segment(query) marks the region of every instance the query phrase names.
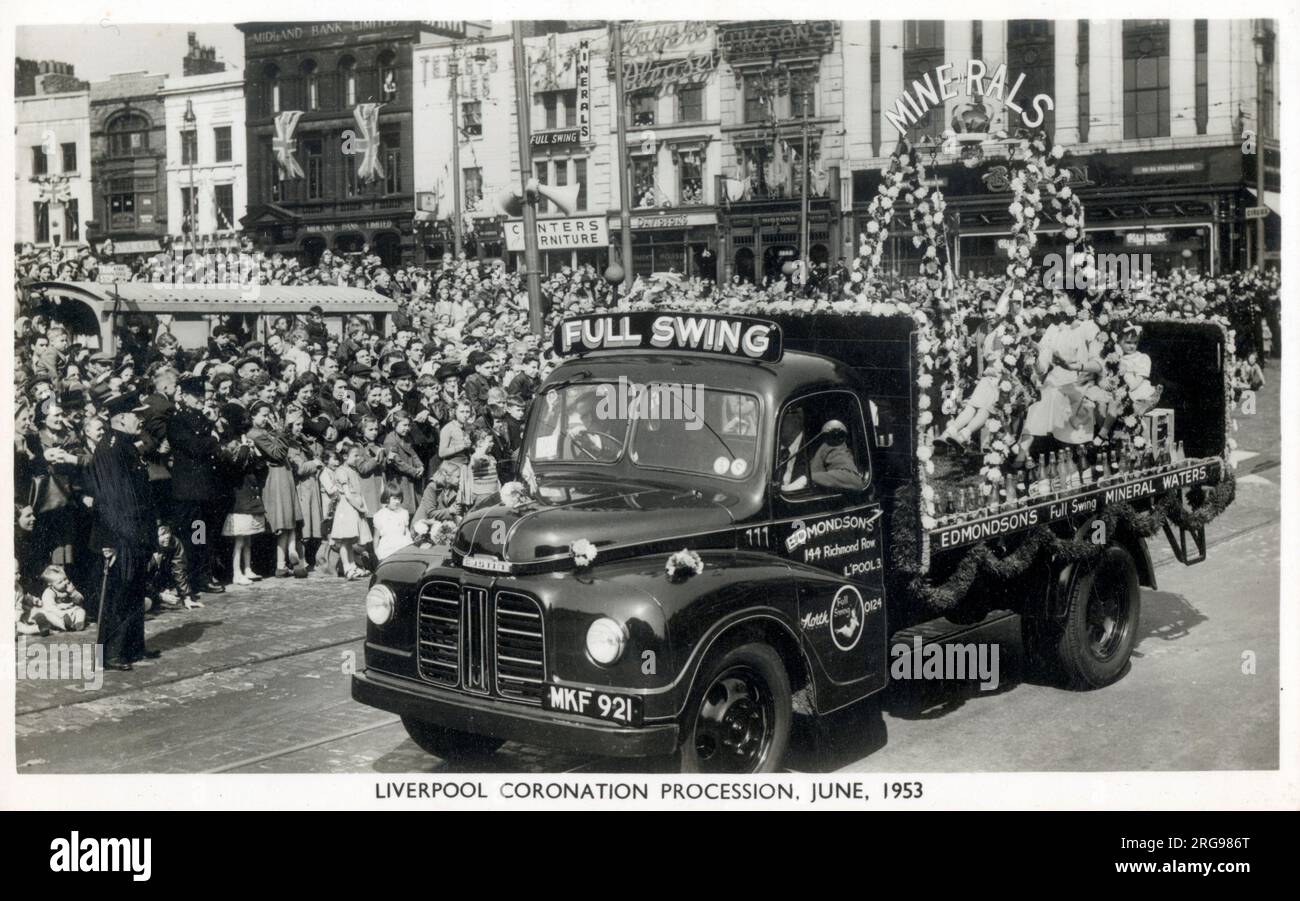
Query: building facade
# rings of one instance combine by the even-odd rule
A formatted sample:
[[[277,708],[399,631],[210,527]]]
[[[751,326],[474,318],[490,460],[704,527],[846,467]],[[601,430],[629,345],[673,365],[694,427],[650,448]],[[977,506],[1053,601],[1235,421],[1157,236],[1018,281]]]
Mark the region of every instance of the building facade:
[[[137,72],[112,75],[108,80],[90,84],[89,107],[94,217],[87,225],[87,238],[102,255],[122,257],[155,253],[162,249],[161,240],[168,232],[168,209],[166,183],[166,115],[161,96],[164,75]]]
[[[627,23],[623,33],[634,274],[667,272],[715,277],[719,244],[719,176],[722,160],[720,83],[718,75],[715,28],[708,22]],[[500,200],[521,188],[513,53],[509,35],[501,33],[477,42],[439,42],[415,48],[417,191],[428,257],[451,251],[455,156],[450,139],[453,103],[459,123],[459,175],[467,226],[466,251],[485,257],[505,257],[512,267],[522,265],[521,218],[504,213]],[[619,159],[609,29],[604,27],[569,28],[565,31],[525,36],[529,93],[529,173],[551,194],[538,204],[541,262],[546,271],[587,262],[603,270],[621,239]]]
[[[166,188],[169,208],[176,212],[169,218],[168,229],[175,243],[191,247],[238,247],[240,223],[245,214],[247,192],[244,81],[238,73],[215,72],[167,79],[161,91],[167,124],[166,145]]]
[[[415,261],[419,252],[414,232],[413,145],[411,45],[442,35],[460,37],[487,31],[481,25],[465,22],[350,22],[249,23],[238,26],[245,36],[245,111],[247,150],[248,210],[242,222],[259,247],[315,260],[327,249],[347,255],[369,249],[390,265]],[[364,118],[372,103],[379,108],[373,120]]]
[[[88,89],[45,93],[46,88],[66,88],[66,81],[59,80],[52,84],[45,78],[33,83],[33,94],[15,97],[15,199],[16,205],[15,238],[18,244],[32,243],[38,247],[63,246],[84,246],[86,241],[85,219],[91,215],[94,195],[91,176],[91,143]]]
[[[989,139],[974,153],[945,149],[945,131],[974,127],[1016,135],[1040,128],[1067,151],[1072,186],[1085,205],[1089,235],[1099,252],[1149,252],[1156,271],[1185,266],[1210,273],[1245,266],[1253,259],[1253,222],[1246,219],[1247,208],[1267,206],[1267,246],[1274,258],[1281,238],[1276,199],[1281,188],[1274,28],[1267,20],[1059,20],[846,21],[845,79],[865,101],[845,109],[845,165],[851,171],[854,227],[846,232],[845,252],[849,254],[888,157],[902,132],[921,149],[932,181],[948,198],[956,264],[962,275],[1001,271],[1006,262],[1003,239],[1010,233],[1009,188],[1005,175],[1006,144]],[[897,221],[887,258],[897,272],[915,271],[906,214]],[[1265,197],[1257,197],[1256,165],[1265,167]],[[1032,111],[1022,104],[1041,94],[1052,100]],[[983,82],[972,82],[971,60],[982,62]],[[949,92],[937,89],[942,74],[956,75]],[[994,90],[993,77],[1005,65],[1004,89]]]

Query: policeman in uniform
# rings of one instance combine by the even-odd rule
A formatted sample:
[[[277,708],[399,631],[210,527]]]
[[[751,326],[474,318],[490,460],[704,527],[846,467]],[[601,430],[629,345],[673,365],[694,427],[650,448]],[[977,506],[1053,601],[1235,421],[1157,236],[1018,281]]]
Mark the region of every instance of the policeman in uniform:
[[[211,545],[219,536],[224,516],[223,492],[219,470],[221,444],[216,425],[205,412],[205,384],[203,376],[187,376],[179,379],[177,395],[178,409],[168,420],[166,436],[172,451],[173,532],[186,544],[190,567],[190,583],[196,590],[211,593],[223,593],[224,587],[213,575]]]
[[[144,605],[148,563],[157,539],[157,518],[146,465],[136,444],[142,428],[141,414],[149,411],[133,393],[110,398],[105,405],[110,418],[111,433],[97,445],[90,467],[98,516],[92,538],[94,545],[103,551],[105,570],[99,640],[104,648],[105,669],[129,672],[136,660],[157,658],[161,652],[145,650]]]

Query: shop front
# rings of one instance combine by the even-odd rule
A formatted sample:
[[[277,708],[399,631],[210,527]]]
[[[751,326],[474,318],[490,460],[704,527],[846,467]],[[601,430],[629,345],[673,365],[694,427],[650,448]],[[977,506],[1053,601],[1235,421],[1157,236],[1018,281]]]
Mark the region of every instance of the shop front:
[[[758,204],[733,204],[732,211],[725,219],[727,277],[738,277],[741,281],[760,284],[777,281],[784,276],[782,269],[786,262],[798,262],[801,244],[799,202],[795,201],[769,201]],[[835,265],[840,240],[838,217],[831,200],[823,197],[809,199],[809,210],[807,219],[809,260],[813,266]]]
[[[1068,184],[1084,204],[1087,231],[1097,252],[1130,258],[1159,275],[1181,268],[1211,274],[1246,266],[1245,209],[1254,201],[1247,190],[1240,149],[1222,148],[1067,156],[1063,161],[1070,174]],[[993,157],[973,167],[940,162],[928,168],[927,184],[942,191],[949,205],[948,225],[956,272],[967,277],[1004,273],[1012,228],[1010,174],[1005,158]],[[907,209],[899,209],[885,247],[884,270],[903,276],[917,273],[920,251],[914,248]],[[867,206],[879,183],[879,171],[859,171],[854,174],[854,233],[862,231],[868,221]],[[1036,253],[1063,252],[1067,243],[1048,209],[1044,216]]]
[[[634,212],[631,217],[632,251],[632,275],[646,276],[659,272],[673,272],[689,278],[717,279],[718,217],[714,210],[677,212],[670,209],[643,213]],[[611,235],[616,245],[620,240],[621,232],[619,216],[610,216],[609,223]]]
[[[386,267],[395,268],[410,258],[415,240],[411,211],[405,210],[392,216],[357,218],[336,215],[298,214],[274,204],[268,204],[246,220],[255,236],[256,247],[266,253],[279,253],[297,258],[307,265],[315,265],[326,250],[345,257],[368,253],[377,255]]]

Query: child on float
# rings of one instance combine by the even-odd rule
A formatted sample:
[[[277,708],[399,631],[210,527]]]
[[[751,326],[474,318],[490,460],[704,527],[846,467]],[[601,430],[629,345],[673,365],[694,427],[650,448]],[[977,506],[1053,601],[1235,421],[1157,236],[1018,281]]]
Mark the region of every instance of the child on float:
[[[1142,330],[1140,325],[1132,324],[1124,329],[1121,336],[1121,357],[1119,365],[1119,374],[1132,402],[1134,414],[1140,417],[1156,406],[1163,392],[1163,387],[1155,385],[1150,381],[1151,363],[1150,356],[1138,350]],[[1115,422],[1123,410],[1121,398],[1115,398],[1107,405],[1105,419],[1098,435],[1097,444],[1109,439]]]
[[[981,341],[977,335],[974,339],[979,350],[981,371],[979,379],[957,416],[951,419],[937,440],[964,448],[975,434],[985,425],[999,398],[999,384],[1005,372],[1003,361],[1003,335],[1010,334],[1014,337],[1014,331],[1005,320],[1009,309],[1011,289],[1008,285],[995,305],[985,305],[984,316],[987,332]]]

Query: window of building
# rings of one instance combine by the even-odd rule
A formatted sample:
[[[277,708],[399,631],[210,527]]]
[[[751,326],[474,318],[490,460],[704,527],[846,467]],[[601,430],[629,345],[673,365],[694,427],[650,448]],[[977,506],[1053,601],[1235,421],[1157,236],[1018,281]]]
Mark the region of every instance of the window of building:
[[[283,194],[281,187],[281,173],[274,152],[271,136],[265,136],[260,139],[262,151],[260,155],[263,168],[262,175],[265,184],[269,186],[270,197],[273,202],[281,201]]]
[[[469,101],[461,103],[461,125],[463,134],[468,137],[482,136],[482,105],[480,101]]]
[[[36,145],[32,147],[32,171],[34,175],[44,175],[48,173],[48,157],[43,145]]]
[[[181,187],[182,212],[182,234],[194,234],[200,230],[199,213],[199,196],[197,187]]]
[[[131,177],[112,179],[109,184],[109,207],[112,227],[128,227],[135,225],[136,201],[135,186]]]
[[[1090,114],[1090,87],[1089,83],[1090,73],[1090,29],[1089,20],[1078,20],[1077,55],[1076,59],[1078,87],[1078,120],[1079,142],[1086,143],[1089,138]]]
[[[385,173],[385,193],[394,194],[402,192],[401,153],[401,142],[400,131],[394,129],[381,132],[381,144],[383,156],[383,165]]]
[[[656,125],[656,118],[657,96],[655,91],[636,91],[629,95],[628,104],[628,121],[631,127],[648,127]]]
[[[398,97],[398,82],[396,62],[396,54],[390,50],[386,50],[378,56],[380,87],[380,92],[384,102],[392,102]]]
[[[747,123],[765,122],[768,118],[770,108],[766,81],[759,73],[751,73],[743,76],[743,120]]]
[[[230,126],[222,126],[214,128],[215,162],[227,162],[232,160],[232,134]]]
[[[801,118],[805,116],[805,107],[807,116],[811,117],[816,115],[816,104],[817,82],[812,72],[799,72],[794,75],[789,88],[789,116],[793,118]]]
[[[1208,48],[1207,19],[1197,19],[1194,23],[1195,83],[1195,117],[1197,134],[1205,134],[1208,126],[1208,62],[1207,58]]]
[[[545,160],[535,162],[534,166],[536,178],[540,185],[545,185],[549,184],[549,162]],[[549,212],[549,205],[547,200],[543,197],[539,197],[537,207],[538,213],[544,213]]]
[[[182,165],[192,165],[198,163],[197,140],[197,132],[192,129],[181,131],[181,161]]]
[[[466,209],[476,209],[481,204],[483,196],[482,167],[470,167],[462,170],[462,179]]]
[[[633,206],[637,208],[645,208],[658,206],[657,166],[657,157],[653,154],[637,156],[633,158],[632,173],[632,192]]]
[[[904,23],[904,43],[903,66],[904,86],[915,95],[916,91],[911,88],[914,81],[924,84],[927,75],[936,93],[939,87],[933,84],[933,71],[943,63],[943,22],[932,20],[909,20]],[[926,136],[939,141],[946,126],[943,102],[930,104],[924,115],[909,129],[908,136],[914,141]]]
[[[676,122],[692,122],[704,120],[704,86],[700,84],[686,84],[678,87],[676,93]]]
[[[940,20],[909,20],[904,23],[905,50],[942,50],[943,42],[944,22]]]
[[[1023,73],[1024,78],[1019,95],[1027,100],[1041,94],[1054,96],[1055,55],[1054,24],[1051,20],[1011,20],[1007,28],[1007,45],[1008,67],[1010,71]],[[1049,137],[1054,133],[1054,111],[1046,110],[1041,124],[1032,130],[1044,130]],[[1026,112],[1032,112],[1026,104]]]
[[[342,162],[343,184],[343,193],[345,197],[352,198],[361,196],[362,188],[358,172],[358,157],[345,155]],[[340,136],[340,146],[342,146],[342,136]]]
[[[214,204],[216,216],[216,229],[228,231],[234,230],[234,190],[232,184],[219,184],[214,186]]]
[[[306,59],[301,64],[305,108],[309,111],[320,109],[320,103],[319,82],[316,62],[311,59]]]
[[[34,225],[35,241],[38,243],[44,243],[49,241],[50,234],[49,227],[49,203],[39,201],[34,203]]]
[[[339,77],[341,85],[340,97],[342,98],[345,107],[350,108],[355,106],[357,102],[357,77],[355,60],[349,56],[344,56],[339,63]]]
[[[584,158],[577,158],[573,160],[574,172],[574,181],[579,186],[579,190],[577,194],[576,207],[578,211],[585,211],[587,208],[587,160]]]
[[[128,156],[147,151],[149,147],[149,122],[144,116],[136,114],[122,114],[109,123],[108,129],[110,156]]]
[[[62,171],[66,173],[77,171],[78,166],[77,151],[77,146],[75,142],[61,143],[62,165]]]
[[[80,232],[79,205],[77,199],[70,199],[63,204],[64,222],[63,234],[66,241],[71,242],[79,241],[81,237]]]
[[[1124,139],[1137,139],[1168,136],[1170,132],[1169,82],[1169,20],[1126,20],[1123,24]]]
[[[881,43],[879,21],[872,20],[870,30],[870,72],[872,156],[879,156],[881,147],[881,127],[882,115],[881,92],[881,65],[880,61]]]
[[[278,66],[269,62],[262,70],[262,114],[278,114],[281,110],[281,93],[280,72]]]
[[[971,53],[973,59],[983,59],[983,35],[982,20],[976,20],[972,21],[971,46],[972,48]]]
[[[699,205],[705,203],[704,192],[704,151],[698,147],[682,148],[676,155],[678,168],[679,201],[681,205]]]
[[[323,141],[319,138],[305,138],[302,142],[306,164],[304,168],[307,196],[309,200],[321,199],[324,193],[323,174]]]

